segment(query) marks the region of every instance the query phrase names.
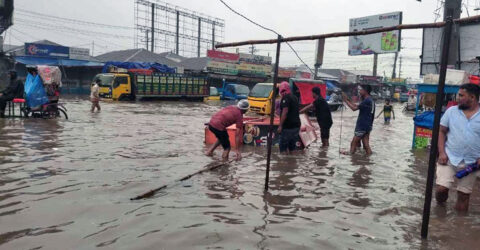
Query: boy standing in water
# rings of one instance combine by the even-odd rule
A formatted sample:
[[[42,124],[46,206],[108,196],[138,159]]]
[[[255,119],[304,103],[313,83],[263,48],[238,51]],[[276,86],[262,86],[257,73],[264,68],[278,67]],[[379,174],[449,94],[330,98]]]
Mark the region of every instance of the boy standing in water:
[[[385,125],[389,125],[393,113],[393,118],[395,121],[395,116],[394,112],[393,107],[390,103],[390,101],[391,100],[387,99],[385,100],[385,104],[382,111],[380,112],[376,118],[379,118],[382,113],[384,114],[384,119]]]

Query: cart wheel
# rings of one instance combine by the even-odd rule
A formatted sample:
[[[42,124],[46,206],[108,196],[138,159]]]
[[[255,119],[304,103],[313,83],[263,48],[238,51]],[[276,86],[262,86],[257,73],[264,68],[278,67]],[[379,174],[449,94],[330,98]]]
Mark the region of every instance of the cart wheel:
[[[61,117],[61,115],[62,113],[66,120],[67,119],[68,121],[68,116],[66,112],[66,111],[61,108],[58,108],[57,111],[57,117]]]

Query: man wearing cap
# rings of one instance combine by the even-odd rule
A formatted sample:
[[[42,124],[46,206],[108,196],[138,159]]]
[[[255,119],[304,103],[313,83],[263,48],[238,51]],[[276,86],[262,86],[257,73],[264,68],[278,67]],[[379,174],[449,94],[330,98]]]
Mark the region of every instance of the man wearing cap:
[[[280,104],[280,123],[277,131],[280,135],[280,139],[279,146],[281,153],[290,153],[296,149],[296,143],[299,139],[299,135],[301,123],[299,115],[299,103],[297,97],[291,93],[291,90],[288,82],[283,82],[280,84],[279,91],[282,98]]]
[[[24,87],[22,81],[18,80],[17,79],[17,72],[13,70],[12,70],[8,72],[9,84],[6,89],[0,92],[0,118],[4,118],[5,116],[4,112],[5,114],[6,102],[11,101],[15,98],[23,98]]]
[[[221,144],[224,150],[222,156],[223,160],[228,160],[229,155],[231,147],[230,145],[229,136],[227,132],[227,128],[235,123],[237,128],[235,136],[236,148],[236,160],[241,160],[240,145],[242,144],[243,134],[243,114],[247,112],[250,106],[247,100],[240,100],[236,106],[234,105],[226,107],[221,110],[213,115],[209,123],[209,130],[217,137],[217,141],[215,143],[206,153],[207,156],[212,156],[215,149]]]
[[[350,151],[345,154],[354,154],[361,140],[367,155],[371,155],[372,151],[369,142],[369,136],[373,126],[373,122],[375,113],[375,104],[373,100],[370,95],[371,89],[371,85],[361,85],[359,88],[359,93],[361,97],[362,101],[359,105],[352,103],[343,92],[342,95],[344,102],[354,111],[359,110],[359,114],[357,119],[354,136],[351,143]]]

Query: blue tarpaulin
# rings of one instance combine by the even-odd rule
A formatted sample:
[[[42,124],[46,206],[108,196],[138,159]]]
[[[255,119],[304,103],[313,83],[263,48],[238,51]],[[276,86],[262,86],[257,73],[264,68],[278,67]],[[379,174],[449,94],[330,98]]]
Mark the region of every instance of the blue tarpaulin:
[[[27,106],[32,108],[35,107],[45,104],[49,101],[44,88],[41,77],[39,75],[33,76],[29,73],[27,76],[24,88],[26,99]]]
[[[335,85],[331,82],[333,81],[325,81],[327,86],[327,89],[330,90],[334,91],[336,90],[340,90],[340,88],[339,88]]]
[[[107,74],[109,66],[114,66],[119,68],[130,69],[147,69],[147,70],[151,69],[157,72],[164,73],[175,73],[175,68],[171,68],[166,65],[161,64],[157,63],[134,62],[121,62],[109,61],[104,64],[102,72]]]
[[[413,118],[415,126],[425,127],[426,128],[433,129],[434,117],[434,111],[426,111],[421,114],[420,114]],[[443,116],[443,113],[442,114]]]
[[[96,62],[80,60],[66,59],[47,57],[42,57],[22,56],[16,56],[15,58],[16,62],[18,62],[27,65],[42,65],[59,66],[63,66],[70,67],[75,66],[102,67],[104,64],[100,62]]]

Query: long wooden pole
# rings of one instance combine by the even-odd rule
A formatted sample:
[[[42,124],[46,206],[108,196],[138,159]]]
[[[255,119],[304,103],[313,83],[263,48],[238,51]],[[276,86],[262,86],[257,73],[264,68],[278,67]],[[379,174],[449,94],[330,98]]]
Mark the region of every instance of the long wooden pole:
[[[280,54],[281,40],[282,36],[278,35],[277,43],[276,58],[273,81],[272,92],[271,106],[270,119],[269,131],[267,141],[267,161],[266,170],[265,185],[265,189],[267,192],[269,185],[269,180],[270,164],[272,148],[273,140],[273,125],[275,114],[275,100],[278,93],[277,92],[276,83],[277,85],[278,79],[279,60]]]
[[[421,238],[427,238],[428,234],[428,229],[432,196],[434,176],[435,174],[438,149],[438,140],[442,108],[444,96],[444,91],[447,69],[449,55],[453,21],[450,14],[449,19],[447,19],[445,28],[444,29],[443,43],[439,83],[436,95],[435,114],[430,153],[426,188],[422,223]]]
[[[433,23],[415,24],[404,24],[395,26],[366,30],[350,32],[341,32],[325,34],[317,35],[301,36],[282,38],[280,42],[288,42],[310,40],[315,40],[320,39],[341,37],[356,36],[372,34],[397,30],[421,29],[426,28],[440,28],[445,26],[447,22],[442,22]],[[267,40],[252,40],[232,43],[228,43],[218,44],[214,47],[219,48],[232,47],[248,45],[265,44],[274,44],[278,42],[278,39],[269,39]],[[480,15],[452,20],[457,24],[463,24],[475,22],[480,22]]]
[[[131,200],[137,200],[149,198],[156,194],[157,193],[162,190],[176,185],[182,181],[183,181],[187,180],[196,175],[197,175],[201,174],[205,172],[214,170],[223,166],[225,166],[233,162],[235,160],[233,159],[228,161],[217,163],[215,163],[211,165],[210,164],[202,168],[202,169],[178,179],[173,182],[169,184],[166,184],[139,195],[130,199]],[[248,157],[253,153],[249,153],[244,156],[244,157]]]

